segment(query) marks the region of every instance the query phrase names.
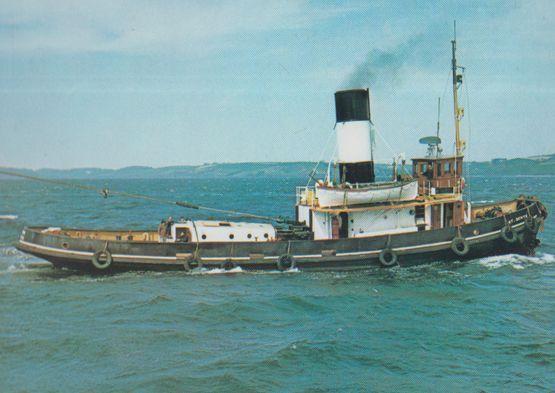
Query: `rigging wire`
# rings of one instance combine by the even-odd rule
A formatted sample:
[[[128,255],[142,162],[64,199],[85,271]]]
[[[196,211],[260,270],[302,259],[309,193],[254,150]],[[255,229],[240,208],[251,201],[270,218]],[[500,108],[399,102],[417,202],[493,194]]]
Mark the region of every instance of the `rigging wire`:
[[[447,77],[444,86],[443,92],[441,98],[445,103],[445,97],[447,91],[447,88],[449,84],[449,80],[451,76],[451,70],[449,70],[447,74]]]
[[[0,174],[24,179],[39,182],[58,185],[66,187],[96,192],[106,198],[110,195],[114,195],[134,199],[139,199],[161,204],[172,205],[192,209],[239,216],[283,223],[288,223],[289,221],[281,217],[272,217],[237,211],[210,207],[195,204],[185,201],[173,201],[161,198],[148,196],[143,194],[130,193],[116,190],[108,190],[107,188],[99,189],[93,186],[59,180],[43,178],[0,169]]]
[[[387,148],[388,148],[393,155],[394,157],[398,155],[389,144],[387,141],[377,129],[375,126],[371,126],[378,135]]]
[[[326,182],[328,183],[332,183],[331,168],[333,157],[336,157],[337,151],[338,149],[336,145],[332,154],[332,158],[328,163],[327,171],[326,176]],[[335,172],[335,167],[334,166],[334,170]],[[334,174],[334,179],[335,177],[335,173]]]
[[[334,132],[335,126],[330,132],[328,136],[327,140],[320,154],[320,157],[318,161],[313,169],[310,174],[308,180],[306,187],[308,187],[312,179],[313,181],[314,179],[314,175],[315,175],[319,165],[321,163],[329,145],[332,136]]]
[[[469,147],[471,146],[471,142],[472,130],[470,112],[471,112],[470,108],[469,91],[469,85],[468,78],[465,72],[464,67],[463,70],[465,85],[466,105],[467,109],[466,114],[468,129],[468,142],[467,146]],[[471,176],[471,164],[469,159],[469,155],[467,155],[468,161],[467,160],[468,176],[468,180],[470,180]],[[468,200],[471,201],[471,185],[470,187],[471,182],[468,181],[467,192]],[[471,152],[469,148],[467,152]]]

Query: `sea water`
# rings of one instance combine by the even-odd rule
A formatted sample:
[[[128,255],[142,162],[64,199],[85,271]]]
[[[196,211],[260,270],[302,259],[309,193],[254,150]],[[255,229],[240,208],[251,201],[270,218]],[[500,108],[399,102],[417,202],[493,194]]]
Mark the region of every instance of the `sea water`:
[[[103,198],[95,193],[24,181],[0,181],[0,215],[17,218],[0,221],[0,392],[34,391],[38,392],[205,391],[266,392],[382,391],[521,392],[555,391],[555,220],[550,215],[540,236],[542,244],[535,257],[512,255],[486,258],[463,263],[434,263],[414,268],[373,269],[351,273],[323,272],[256,273],[211,271],[199,274],[173,273],[126,273],[110,276],[89,276],[41,266],[40,259],[21,254],[13,246],[25,224],[91,228],[153,228],[165,217],[211,218],[199,211],[116,197]],[[265,215],[293,215],[294,187],[307,181],[299,179],[266,180],[262,179],[176,180],[113,180],[79,181],[91,185]],[[555,177],[522,177],[474,177],[470,193],[474,201],[507,200],[521,193],[537,195],[555,215]]]

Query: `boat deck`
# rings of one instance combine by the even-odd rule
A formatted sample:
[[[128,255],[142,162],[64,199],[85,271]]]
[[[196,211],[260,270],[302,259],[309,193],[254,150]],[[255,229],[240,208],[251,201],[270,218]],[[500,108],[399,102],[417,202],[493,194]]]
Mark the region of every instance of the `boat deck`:
[[[150,230],[95,230],[73,229],[47,228],[42,230],[43,233],[47,233],[81,239],[86,239],[110,241],[126,241],[149,242],[162,242],[158,232]]]
[[[52,227],[48,228],[29,228],[39,230],[43,233],[65,236],[75,239],[86,239],[106,241],[142,242],[150,242],[161,243],[165,241],[156,230],[103,230],[75,229],[55,228]],[[523,199],[517,199],[506,201],[481,204],[472,205],[471,222],[477,222],[493,217],[505,215],[516,211],[522,207]],[[400,206],[406,207],[418,204],[423,204],[423,202],[417,203],[398,203],[394,205],[385,205],[369,207],[346,208],[350,211],[367,210],[371,208],[385,209],[390,208],[394,209]],[[326,209],[317,209],[323,211],[332,212],[345,211],[345,208],[330,208]],[[431,205],[438,201],[427,201]]]

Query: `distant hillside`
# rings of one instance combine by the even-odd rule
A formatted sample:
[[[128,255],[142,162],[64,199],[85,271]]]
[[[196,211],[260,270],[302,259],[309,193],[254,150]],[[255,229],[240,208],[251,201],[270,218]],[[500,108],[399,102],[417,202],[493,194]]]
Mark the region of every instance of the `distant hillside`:
[[[469,162],[470,170],[473,175],[551,175],[555,175],[555,154],[538,156],[526,158],[507,159],[499,158],[495,159],[489,162]]]
[[[163,179],[186,178],[190,179],[245,178],[257,177],[268,178],[307,178],[317,164],[313,162],[284,162],[282,163],[240,163],[206,164],[198,166],[175,166],[156,168],[141,166],[135,166],[118,169],[81,168],[64,170],[54,169],[43,169],[35,170],[12,168],[1,168],[3,169],[28,175],[54,179]],[[391,170],[385,165],[379,163],[376,167],[376,173],[379,178],[389,176]],[[315,176],[322,179],[327,168],[325,163],[321,163]],[[0,179],[9,178],[0,174]]]
[[[209,179],[226,178],[249,178],[253,177],[274,178],[307,178],[315,166],[315,162],[266,162],[264,163],[240,163],[206,164],[198,166],[174,166],[155,168],[144,166],[134,166],[117,169],[82,168],[62,170],[58,169],[43,169],[35,170],[12,168],[1,168],[8,170],[34,176],[57,179],[142,179],[205,178]],[[555,154],[527,158],[507,159],[498,158],[488,162],[468,162],[472,175],[555,175]],[[376,176],[381,179],[388,179],[391,173],[391,166],[384,164],[376,164]],[[326,165],[322,162],[315,177],[322,178],[326,170]],[[0,174],[0,179],[12,178]],[[406,168],[411,171],[410,165]]]

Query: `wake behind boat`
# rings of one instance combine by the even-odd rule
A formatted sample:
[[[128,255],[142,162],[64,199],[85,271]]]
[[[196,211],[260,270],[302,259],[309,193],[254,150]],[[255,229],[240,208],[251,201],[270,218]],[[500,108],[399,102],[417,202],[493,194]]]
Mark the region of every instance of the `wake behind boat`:
[[[439,135],[421,139],[429,148],[424,156],[412,159],[412,170],[408,173],[403,161],[400,170],[395,160],[391,182],[376,182],[374,170],[374,146],[369,93],[368,89],[343,90],[335,93],[337,155],[328,167],[326,179],[316,181],[313,186],[298,187],[294,221],[280,227],[265,223],[190,220],[161,223],[157,230],[115,230],[69,229],[57,227],[28,227],[23,230],[16,248],[52,262],[54,266],[80,270],[112,272],[126,270],[186,270],[205,268],[276,270],[302,269],[325,270],[360,269],[375,265],[384,267],[416,265],[441,260],[461,260],[512,253],[532,254],[539,244],[537,236],[547,215],[544,205],[534,197],[520,196],[511,200],[479,205],[463,198],[465,183],[463,175],[464,143],[460,137],[460,122],[464,112],[458,103],[458,91],[463,79],[455,58],[456,42],[452,41],[452,80],[455,124],[455,153],[443,156]],[[132,194],[118,193],[123,196],[152,200],[156,198]],[[175,202],[179,207],[200,208],[184,202]],[[106,198],[110,190],[101,190]],[[225,212],[219,209],[206,208],[213,211]]]

